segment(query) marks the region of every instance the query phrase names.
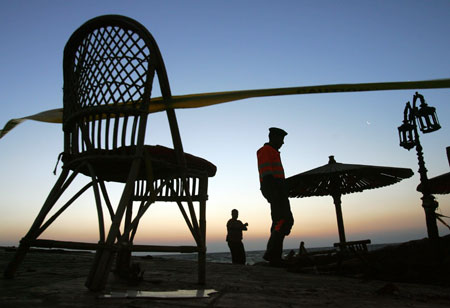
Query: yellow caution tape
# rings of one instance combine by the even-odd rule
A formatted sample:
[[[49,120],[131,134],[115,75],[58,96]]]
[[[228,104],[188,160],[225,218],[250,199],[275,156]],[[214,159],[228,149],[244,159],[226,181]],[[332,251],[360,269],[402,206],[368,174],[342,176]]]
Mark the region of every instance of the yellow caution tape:
[[[214,105],[222,103],[245,99],[249,98],[288,95],[295,95],[325,93],[355,92],[372,91],[424,89],[441,88],[450,88],[450,79],[439,79],[435,80],[398,82],[369,83],[324,85],[281,88],[232,91],[195,94],[176,96],[166,99],[159,97],[151,99],[151,103],[149,107],[149,113],[163,111],[169,108],[177,109],[182,108],[196,108]],[[62,109],[53,109],[29,116],[8,121],[2,130],[0,130],[0,139],[17,125],[26,120],[32,120],[51,123],[62,123]]]

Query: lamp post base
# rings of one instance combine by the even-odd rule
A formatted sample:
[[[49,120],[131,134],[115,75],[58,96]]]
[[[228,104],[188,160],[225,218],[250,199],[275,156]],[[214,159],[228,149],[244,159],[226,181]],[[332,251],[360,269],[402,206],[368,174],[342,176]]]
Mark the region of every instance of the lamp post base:
[[[439,234],[436,220],[436,216],[435,211],[438,206],[438,203],[432,195],[430,195],[422,197],[423,204],[422,205],[424,209],[426,218],[426,221],[428,236],[429,239],[437,239],[439,238]]]

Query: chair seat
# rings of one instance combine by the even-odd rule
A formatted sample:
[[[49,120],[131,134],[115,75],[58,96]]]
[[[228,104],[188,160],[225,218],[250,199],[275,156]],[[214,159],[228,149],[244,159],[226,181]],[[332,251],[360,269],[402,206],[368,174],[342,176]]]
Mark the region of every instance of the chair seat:
[[[73,170],[79,169],[79,172],[90,177],[88,166],[84,163],[87,161],[92,165],[97,176],[101,179],[107,181],[126,182],[136,147],[132,146],[118,148],[114,150],[96,150],[70,156],[64,155],[63,157],[64,167]],[[179,172],[181,168],[177,162],[175,152],[173,149],[158,145],[153,146],[147,145],[143,148],[149,155],[152,162],[153,178],[155,179],[179,177]],[[187,176],[203,176],[212,177],[216,174],[217,168],[214,164],[200,157],[185,153],[185,157],[187,166]],[[144,164],[142,164],[138,179],[142,180],[147,178],[147,172]]]

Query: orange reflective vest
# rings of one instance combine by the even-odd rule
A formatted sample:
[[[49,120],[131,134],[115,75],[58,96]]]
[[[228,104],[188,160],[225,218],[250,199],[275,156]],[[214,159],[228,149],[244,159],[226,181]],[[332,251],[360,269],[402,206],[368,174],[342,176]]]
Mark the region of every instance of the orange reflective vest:
[[[260,182],[262,182],[264,176],[271,175],[275,178],[284,179],[285,177],[284,170],[282,165],[280,156],[280,152],[268,144],[267,143],[257,151],[258,167],[259,172]]]

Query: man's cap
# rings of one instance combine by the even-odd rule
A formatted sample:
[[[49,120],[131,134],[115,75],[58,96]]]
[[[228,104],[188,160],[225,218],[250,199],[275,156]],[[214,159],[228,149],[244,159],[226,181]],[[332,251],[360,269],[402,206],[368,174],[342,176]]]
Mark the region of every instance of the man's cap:
[[[275,134],[283,136],[283,137],[287,135],[288,133],[282,129],[274,127],[270,127],[272,128],[269,128],[269,132],[273,134]]]

